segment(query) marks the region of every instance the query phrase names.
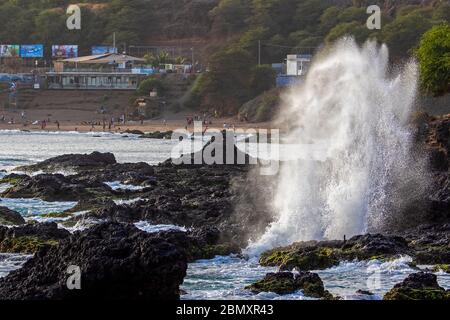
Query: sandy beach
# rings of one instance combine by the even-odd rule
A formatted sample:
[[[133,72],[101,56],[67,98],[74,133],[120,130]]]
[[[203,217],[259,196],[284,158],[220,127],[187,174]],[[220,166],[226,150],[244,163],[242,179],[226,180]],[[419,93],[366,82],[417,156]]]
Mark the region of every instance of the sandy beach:
[[[186,125],[189,131],[193,131],[194,127],[193,125],[187,126],[186,121],[178,120],[166,120],[166,122],[159,120],[147,120],[142,124],[138,121],[129,121],[124,124],[117,124],[109,130],[109,123],[104,130],[102,122],[98,125],[93,126],[86,121],[79,122],[69,121],[60,122],[59,129],[57,124],[53,121],[49,122],[43,130],[41,124],[19,123],[12,124],[7,122],[0,122],[0,130],[11,130],[34,131],[59,131],[98,132],[123,132],[133,130],[138,130],[147,133],[172,131],[182,129],[186,129]],[[208,125],[208,129],[223,129],[225,122],[229,128],[244,129],[270,129],[272,128],[270,123],[242,123],[232,119],[218,119],[212,124]]]

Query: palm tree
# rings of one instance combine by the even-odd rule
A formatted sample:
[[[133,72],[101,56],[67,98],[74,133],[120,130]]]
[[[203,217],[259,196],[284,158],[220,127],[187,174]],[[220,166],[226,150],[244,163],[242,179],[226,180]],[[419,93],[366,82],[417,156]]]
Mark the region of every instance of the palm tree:
[[[156,55],[152,54],[146,54],[143,58],[147,61],[145,62],[155,68],[159,67],[161,64],[165,64],[169,62],[170,61],[170,57],[169,53],[165,51],[161,51],[160,53]]]
[[[181,65],[186,63],[186,58],[182,57],[183,56],[178,56],[175,60],[175,64],[177,64]]]

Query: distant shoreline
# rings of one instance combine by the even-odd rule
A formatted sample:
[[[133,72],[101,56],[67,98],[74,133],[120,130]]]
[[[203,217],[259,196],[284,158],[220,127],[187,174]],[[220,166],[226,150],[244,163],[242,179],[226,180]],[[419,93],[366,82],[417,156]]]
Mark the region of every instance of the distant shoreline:
[[[25,126],[21,123],[12,124],[4,123],[0,123],[0,131],[13,131],[52,132],[74,132],[87,133],[91,132],[102,133],[126,133],[126,131],[131,131],[138,130],[144,133],[165,132],[169,131],[182,130],[186,129],[186,122],[181,120],[170,120],[165,124],[160,121],[146,121],[142,124],[135,122],[131,122],[124,124],[115,125],[114,128],[109,129],[109,123],[103,131],[103,125],[96,125],[93,127],[90,125],[64,122],[60,123],[59,130],[55,122],[50,122],[43,130],[40,125],[34,125],[30,124]],[[228,119],[216,120],[216,124],[208,125],[208,129],[223,129],[223,123],[226,123],[230,129],[234,128],[239,129],[271,129],[272,127],[270,123],[241,123],[236,121],[232,122]],[[187,129],[192,132],[194,127],[191,124]]]

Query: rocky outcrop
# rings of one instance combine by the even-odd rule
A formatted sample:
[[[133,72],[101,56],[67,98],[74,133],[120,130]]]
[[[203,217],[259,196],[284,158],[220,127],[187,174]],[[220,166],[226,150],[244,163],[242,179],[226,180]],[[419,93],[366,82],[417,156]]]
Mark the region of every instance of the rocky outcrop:
[[[448,264],[439,264],[434,266],[432,271],[435,272],[442,272],[449,273],[450,275],[450,265]]]
[[[109,182],[118,181],[125,184],[148,186],[154,185],[154,168],[147,163],[141,162],[139,163],[119,163],[108,165],[104,167],[100,167],[94,170],[79,170],[77,175],[73,176],[81,181],[93,179],[104,182]]]
[[[146,163],[117,163],[113,154],[109,153],[103,153],[95,152],[89,155],[81,154],[73,154],[54,157],[34,165],[19,167],[15,170],[22,171],[30,173],[34,172],[55,173],[62,171],[77,173],[74,175],[68,177],[81,181],[89,181],[96,180],[102,182],[106,182],[119,181],[126,184],[142,185],[141,184],[151,185],[154,172],[153,167]],[[14,176],[10,176],[10,180],[14,181]],[[6,178],[4,182],[10,182]]]
[[[416,228],[405,231],[399,234],[408,242],[409,247],[413,251],[412,255],[416,264],[450,264],[450,224],[441,224],[423,225]]]
[[[450,148],[450,114],[444,116],[438,117],[429,117],[427,122],[426,127],[423,131],[425,134],[425,141],[431,155],[430,159],[430,163],[432,170],[444,172],[449,170],[450,166],[450,160],[449,156]]]
[[[373,259],[385,259],[403,254],[411,254],[411,250],[408,246],[407,241],[400,237],[392,236],[384,236],[379,234],[373,235],[356,236],[347,241],[312,241],[296,243],[290,246],[271,250],[262,254],[260,260],[260,264],[264,266],[278,266],[283,270],[291,270],[294,268],[305,271],[326,269],[336,265],[341,261],[350,261],[356,259],[362,260]]]
[[[229,165],[176,165],[170,160],[158,166],[151,166],[145,163],[127,164],[116,163],[109,154],[94,153],[90,155],[74,155],[57,157],[26,168],[27,171],[39,170],[48,171],[57,169],[74,170],[76,174],[67,176],[46,174],[31,177],[24,175],[10,175],[4,179],[13,186],[4,193],[4,197],[40,198],[49,201],[79,201],[78,206],[69,212],[90,210],[85,216],[75,217],[66,222],[70,224],[87,217],[112,221],[132,223],[145,220],[155,224],[171,224],[188,227],[217,227],[221,233],[221,237],[234,246],[236,244],[245,245],[250,235],[262,231],[271,220],[269,210],[263,206],[263,195],[245,197],[244,188],[251,189],[254,185],[264,186],[264,183],[249,183],[250,177],[246,176],[252,166],[244,165],[237,166]],[[250,157],[238,150],[234,144],[234,138],[230,139],[222,132],[225,138],[224,151],[224,161],[227,157],[227,151],[234,150],[233,159],[241,158],[250,163]],[[143,186],[143,190],[113,190],[102,183],[114,181]],[[139,198],[146,199],[127,205],[115,205],[111,199],[132,199]],[[97,158],[104,159],[104,161],[92,161]]]
[[[139,139],[140,138],[145,139],[171,139],[173,134],[173,131],[159,132],[161,131],[154,131],[156,132],[147,133],[140,135]]]
[[[426,114],[422,116],[419,126],[418,140],[423,143],[429,157],[429,162],[431,174],[431,185],[427,202],[427,213],[421,223],[435,223],[450,222],[450,131],[450,114],[439,117],[431,117]]]
[[[385,300],[450,300],[450,291],[443,288],[438,285],[437,279],[436,275],[428,273],[421,272],[419,273],[411,274],[402,282],[395,285],[393,289],[386,293],[383,298]]]
[[[166,166],[171,166],[175,165],[180,166],[193,166],[191,165],[205,166],[205,165],[214,167],[226,165],[229,166],[233,165],[236,166],[241,166],[254,165],[258,164],[258,160],[245,153],[238,149],[235,143],[235,136],[233,131],[222,130],[222,132],[212,136],[209,142],[204,146],[202,150],[194,153],[184,155],[177,159],[169,159],[162,164]]]
[[[145,133],[143,131],[135,129],[131,130],[132,129],[128,129],[124,131],[121,133],[126,134],[140,135],[144,135]]]
[[[217,167],[201,166],[158,166],[154,168],[153,185],[135,194],[135,196],[144,199],[133,203],[118,205],[105,199],[102,204],[89,203],[85,200],[76,208],[84,210],[92,208],[91,212],[73,219],[77,220],[87,218],[104,219],[114,221],[132,223],[144,220],[154,224],[172,224],[180,226],[199,228],[205,226],[218,228],[225,239],[244,245],[247,239],[247,233],[254,225],[243,225],[242,221],[247,220],[260,221],[264,214],[263,210],[256,210],[248,198],[245,208],[235,209],[235,204],[239,197],[243,197],[242,187],[247,186],[246,175],[248,171],[247,167],[224,166]],[[237,219],[237,212],[243,218]],[[268,224],[264,224],[260,229],[264,228]]]
[[[221,231],[217,228],[208,226],[197,228],[190,230],[186,233],[187,240],[184,244],[180,242],[180,245],[184,245],[187,249],[186,253],[189,262],[191,262],[202,259],[211,259],[217,256],[228,256],[232,254],[238,254],[241,252],[241,248],[236,244],[232,242],[224,240],[222,237]]]
[[[273,292],[281,295],[293,293],[302,290],[305,295],[310,297],[328,299],[333,299],[333,296],[329,292],[325,290],[322,280],[317,274],[308,272],[290,273],[292,272],[281,272],[277,273],[269,273],[261,280],[245,288],[255,293],[266,292]]]
[[[90,154],[69,154],[55,157],[44,161],[34,165],[20,167],[15,170],[19,171],[32,172],[41,171],[49,173],[54,172],[68,170],[75,170],[75,171],[99,168],[109,165],[117,163],[115,158],[112,153],[106,153],[94,152]]]
[[[228,237],[225,237],[223,228],[219,230],[215,225],[215,220],[204,219],[203,221],[194,217],[188,220],[189,208],[172,207],[173,211],[168,214],[164,211],[158,209],[157,202],[144,200],[129,204],[118,205],[111,201],[104,203],[101,207],[79,216],[74,217],[63,224],[73,225],[78,221],[85,219],[92,219],[125,223],[134,223],[142,221],[148,221],[153,224],[173,224],[183,226],[195,227],[187,232],[187,238],[183,238],[183,243],[178,243],[187,248],[187,256],[189,261],[194,261],[200,259],[208,259],[213,258],[217,255],[227,256],[233,253],[240,253],[240,248],[239,244]],[[176,243],[176,238],[172,240]],[[220,218],[215,216],[215,219]]]
[[[179,232],[148,234],[132,226],[115,223],[108,223],[95,226],[83,232],[76,233],[60,243],[57,247],[46,248],[42,249],[20,269],[11,273],[6,277],[0,280],[0,300],[81,300],[94,299],[117,300],[121,299],[132,300],[174,300],[179,298],[179,287],[186,274],[187,264],[185,248],[171,242],[171,238],[176,237],[183,239],[185,235]],[[81,273],[81,290],[68,290],[67,281],[70,275],[67,271],[69,266],[78,266]]]
[[[15,175],[12,177],[6,176],[4,180],[15,183],[0,196],[7,198],[39,198],[45,201],[76,201],[88,198],[110,196],[116,194],[109,186],[95,179],[87,180],[81,180],[59,174],[40,174],[35,176]]]
[[[15,211],[11,210],[6,207],[1,207],[0,205],[0,225],[9,225],[7,226],[16,225],[20,225],[25,224],[25,221],[21,214]]]
[[[0,252],[5,253],[34,253],[44,247],[58,245],[59,241],[68,237],[71,234],[66,230],[58,228],[57,223],[43,223],[39,224],[27,224],[27,225],[10,228],[0,226]]]

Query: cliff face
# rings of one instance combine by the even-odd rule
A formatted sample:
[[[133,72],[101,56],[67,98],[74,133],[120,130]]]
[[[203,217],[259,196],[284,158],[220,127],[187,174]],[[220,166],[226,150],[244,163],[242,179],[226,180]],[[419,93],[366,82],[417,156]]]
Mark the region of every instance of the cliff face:
[[[426,148],[429,152],[430,158],[430,168],[432,172],[433,180],[433,190],[430,198],[432,202],[431,210],[432,218],[440,221],[444,220],[448,221],[450,217],[450,161],[449,157],[450,151],[450,114],[448,114],[443,116],[434,118],[430,118],[425,126],[425,138]]]
[[[450,138],[450,114],[435,118],[431,118],[428,125],[428,135],[426,138],[427,147],[431,152],[431,165],[433,170],[440,172],[446,173],[448,174],[449,170]]]

